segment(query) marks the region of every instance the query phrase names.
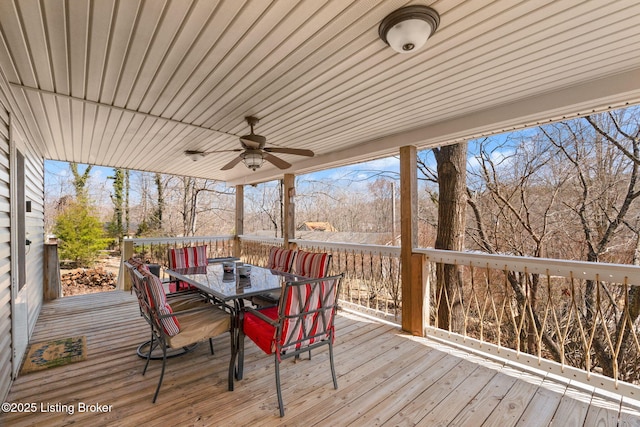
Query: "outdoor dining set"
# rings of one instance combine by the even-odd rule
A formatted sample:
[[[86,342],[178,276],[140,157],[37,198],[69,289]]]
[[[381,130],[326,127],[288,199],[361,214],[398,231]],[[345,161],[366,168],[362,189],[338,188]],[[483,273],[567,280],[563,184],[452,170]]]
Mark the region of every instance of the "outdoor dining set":
[[[214,354],[213,337],[229,333],[231,353],[228,370],[228,390],[233,391],[235,381],[243,378],[245,337],[249,339],[267,355],[274,355],[276,385],[280,416],[284,416],[284,406],[281,388],[280,363],[286,359],[308,353],[310,359],[312,350],[327,344],[333,385],[337,390],[337,381],[333,358],[334,326],[340,283],[343,275],[327,276],[332,255],[277,247],[270,247],[267,265],[261,266],[242,263],[238,258],[208,258],[206,245],[168,249],[166,275],[169,279],[163,280],[140,259],[133,257],[125,262],[140,308],[140,313],[150,326],[151,339],[138,347],[138,355],[146,359],[142,374],[146,373],[152,359],[162,359],[162,366],[153,401],[157,400],[164,376],[167,359],[188,352],[201,342],[209,341],[210,353]]]

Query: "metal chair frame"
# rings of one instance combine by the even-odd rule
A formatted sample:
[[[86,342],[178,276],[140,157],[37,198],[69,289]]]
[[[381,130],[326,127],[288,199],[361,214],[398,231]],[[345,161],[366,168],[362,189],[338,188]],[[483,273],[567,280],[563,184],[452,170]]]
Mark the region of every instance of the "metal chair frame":
[[[152,322],[147,313],[144,312],[143,305],[142,285],[139,279],[133,272],[137,270],[136,266],[131,264],[126,260],[123,265],[128,269],[131,280],[131,291],[136,293],[139,304],[140,314],[147,322],[152,329]],[[140,358],[147,359],[149,356],[151,360],[160,360],[164,357],[162,353],[158,354],[155,350],[157,350],[158,345],[152,346],[152,340],[147,340],[139,345],[135,351]],[[202,298],[202,302],[209,301],[209,296],[193,289],[188,289],[166,294],[169,304],[173,301],[180,300],[184,298],[190,298],[196,295]],[[183,355],[197,347],[197,344],[168,352],[166,358],[173,358]],[[214,354],[212,339],[209,340],[211,354]]]
[[[151,326],[150,350],[147,354],[145,366],[142,374],[145,375],[151,359],[151,351],[154,347],[155,341],[162,348],[162,368],[160,376],[152,402],[156,402],[163,381],[166,365],[168,342],[167,344],[168,337],[161,324],[161,319],[175,316],[179,319],[181,315],[200,311],[221,309],[228,313],[230,317],[230,329],[229,329],[232,354],[229,365],[228,382],[229,390],[233,391],[233,377],[235,365],[236,353],[236,342],[234,337],[232,324],[233,318],[230,308],[223,302],[210,298],[211,304],[206,306],[178,311],[172,314],[164,315],[160,314],[157,309],[158,303],[151,292],[147,292],[144,290],[148,283],[148,279],[138,271],[133,268],[132,272],[136,277],[137,286],[136,293],[140,303],[141,312],[143,316]],[[210,349],[213,355],[213,347],[211,337],[209,337]]]
[[[338,306],[337,302],[341,280],[344,274],[334,276],[286,283],[278,307],[278,314],[277,319],[269,318],[260,311],[247,306],[243,308],[243,319],[245,313],[251,313],[275,329],[275,333],[272,342],[272,349],[275,356],[275,374],[280,417],[284,416],[284,406],[281,388],[280,364],[283,360],[293,357],[299,358],[300,354],[308,352],[311,359],[310,351],[321,346],[328,345],[331,371],[334,388],[338,388],[334,364],[333,345],[335,337],[334,322]],[[244,355],[243,349],[245,333],[244,328],[240,328],[239,341],[238,345],[240,357]],[[289,322],[297,333],[283,338],[285,322]],[[286,302],[290,301],[293,291],[299,296],[305,294],[305,298],[298,298],[297,304],[287,306]],[[300,292],[300,287],[307,287],[307,293]],[[310,316],[312,321],[308,322]]]

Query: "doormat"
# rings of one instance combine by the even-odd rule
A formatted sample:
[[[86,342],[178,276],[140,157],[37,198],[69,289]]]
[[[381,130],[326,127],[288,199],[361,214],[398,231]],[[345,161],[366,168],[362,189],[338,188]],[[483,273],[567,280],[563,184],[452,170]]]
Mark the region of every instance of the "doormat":
[[[45,342],[34,343],[30,345],[24,362],[20,372],[22,374],[42,370],[53,367],[61,366],[86,359],[86,336],[78,336],[76,337],[63,338]]]

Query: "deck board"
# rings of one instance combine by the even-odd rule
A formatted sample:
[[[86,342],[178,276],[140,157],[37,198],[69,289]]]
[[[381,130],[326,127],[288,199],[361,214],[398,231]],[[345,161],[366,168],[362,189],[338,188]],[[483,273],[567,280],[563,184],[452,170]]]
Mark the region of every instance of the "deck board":
[[[635,403],[622,396],[605,393],[585,385],[539,374],[426,339],[406,335],[393,326],[376,322],[352,313],[341,312],[337,319],[335,357],[339,388],[334,390],[331,379],[327,348],[314,350],[312,360],[284,361],[281,371],[286,414],[282,420],[278,415],[275,387],[273,357],[264,355],[251,341],[246,343],[245,373],[243,381],[237,381],[233,392],[227,391],[227,371],[230,351],[228,334],[214,339],[215,355],[210,355],[208,345],[201,345],[189,354],[168,361],[166,374],[157,404],[150,403],[160,371],[160,362],[152,361],[146,376],[140,375],[145,362],[134,353],[137,345],[150,337],[148,327],[140,316],[135,297],[124,291],[68,297],[45,303],[33,333],[32,342],[73,335],[87,335],[88,360],[21,376],[13,384],[7,401],[73,405],[75,413],[49,412],[0,414],[0,425],[23,426],[90,425],[94,426],[239,425],[273,426],[280,425],[370,425],[540,426],[560,423],[567,426],[598,425],[640,426],[640,414]],[[77,413],[78,402],[112,404],[112,411],[104,414]]]
[[[468,403],[465,411],[460,411],[453,420],[451,424],[460,427],[475,427],[482,424],[490,415],[517,381],[517,377],[505,374],[501,372],[497,372],[485,385],[483,389],[479,391],[472,401]]]

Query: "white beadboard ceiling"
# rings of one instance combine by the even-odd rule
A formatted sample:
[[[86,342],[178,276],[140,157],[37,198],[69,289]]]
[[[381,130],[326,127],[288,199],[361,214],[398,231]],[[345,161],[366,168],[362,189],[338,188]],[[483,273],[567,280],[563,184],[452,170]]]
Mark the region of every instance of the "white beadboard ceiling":
[[[284,172],[297,174],[398,153],[398,146],[413,145],[422,148],[543,122],[640,102],[640,3],[636,0],[470,0],[408,1],[392,0],[0,0],[0,79],[29,127],[29,136],[49,159],[219,179],[235,184],[256,182],[281,177],[283,172],[268,164],[254,173],[241,164],[229,171],[219,170],[238,153],[214,154],[193,163],[182,151],[239,149],[238,136],[249,132],[244,116],[253,115],[260,119],[255,132],[267,137],[269,146],[311,149],[317,154],[314,158],[278,155],[294,165]],[[377,37],[378,24],[389,12],[408,4],[425,4],[440,12],[441,26],[421,51],[411,55],[396,54]]]

